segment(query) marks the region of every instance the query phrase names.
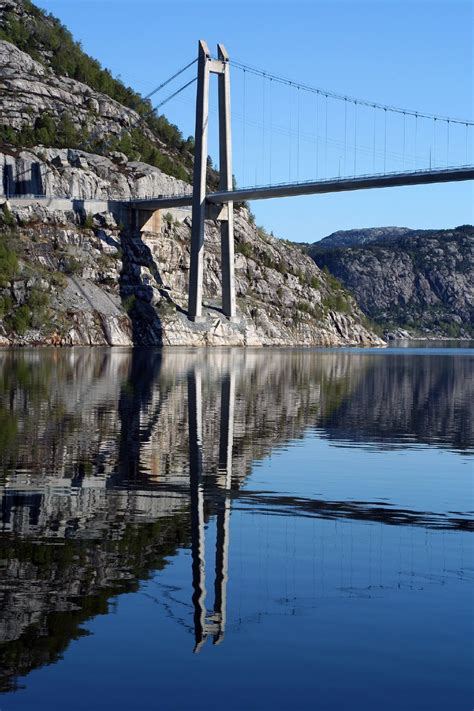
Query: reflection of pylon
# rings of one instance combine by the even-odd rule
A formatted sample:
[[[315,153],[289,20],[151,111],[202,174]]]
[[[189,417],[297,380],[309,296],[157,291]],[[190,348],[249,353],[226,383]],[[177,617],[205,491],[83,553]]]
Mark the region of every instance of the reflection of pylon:
[[[229,490],[231,485],[232,465],[233,427],[235,393],[235,379],[233,373],[228,374],[223,380],[221,388],[221,412],[219,454],[219,483],[222,482],[221,491],[217,506],[216,527],[217,531],[216,540],[215,575],[214,589],[215,593],[214,610],[209,615],[206,610],[204,506],[202,436],[202,389],[201,372],[193,370],[188,376],[189,449],[190,461],[191,517],[193,594],[195,643],[194,652],[198,652],[207,639],[208,635],[213,635],[213,644],[219,644],[224,639],[226,620],[230,508]]]

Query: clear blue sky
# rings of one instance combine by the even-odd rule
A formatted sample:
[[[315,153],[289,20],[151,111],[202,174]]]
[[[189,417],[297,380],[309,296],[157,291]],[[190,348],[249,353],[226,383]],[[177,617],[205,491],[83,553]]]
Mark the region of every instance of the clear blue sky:
[[[232,58],[281,76],[350,96],[427,113],[470,119],[474,118],[474,11],[472,2],[399,0],[349,1],[245,0],[233,1],[93,0],[41,0],[40,5],[60,18],[82,43],[85,50],[138,91],[145,94],[195,56],[198,38],[205,39],[213,51],[218,41],[225,44]],[[329,105],[329,136],[335,138],[327,156],[323,154],[325,98],[316,106],[314,96],[274,85],[262,96],[262,83],[246,74],[246,106],[243,102],[243,74],[235,68],[232,78],[234,149],[234,170],[240,185],[283,180],[312,178],[317,164],[320,174],[332,175],[352,171],[355,121],[350,104],[347,119],[348,149],[342,149],[344,103]],[[336,230],[370,226],[449,227],[474,221],[474,192],[472,182],[434,186],[391,189],[256,202],[252,206],[258,221],[279,236],[299,241],[314,241]],[[447,133],[440,123],[434,138],[430,122],[417,126],[417,157],[426,164],[435,141],[438,165],[447,159]],[[194,132],[194,85],[162,109],[186,136]],[[358,172],[370,171],[373,119],[370,110],[358,108],[357,145],[367,147],[367,157],[358,158]],[[402,122],[395,119],[389,126],[389,138],[399,156],[398,163],[389,154],[387,169],[402,168]],[[464,136],[451,127],[450,149],[461,162],[464,155]],[[407,121],[405,144],[406,166],[414,155],[414,124]],[[383,141],[381,120],[376,127],[377,165],[381,170]],[[216,116],[211,112],[210,153],[216,159]],[[300,123],[300,139],[296,135],[298,119]],[[472,137],[468,144],[472,163]],[[265,139],[260,126],[266,122]],[[244,107],[247,124],[243,130]]]

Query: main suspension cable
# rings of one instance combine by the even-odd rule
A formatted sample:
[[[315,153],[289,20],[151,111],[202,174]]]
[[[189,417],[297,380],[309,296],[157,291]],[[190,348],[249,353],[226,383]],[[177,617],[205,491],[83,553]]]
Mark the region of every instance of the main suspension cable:
[[[154,107],[153,111],[157,111],[158,109],[164,105],[169,101],[178,95],[187,88],[195,82],[197,81],[197,77],[194,77],[194,78],[185,84],[180,88],[170,95],[165,99],[157,105]]]
[[[430,114],[389,105],[341,94],[325,89],[309,85],[282,77],[280,77],[270,72],[259,69],[235,60],[231,60],[230,64],[238,69],[243,70],[292,87],[326,96],[336,100],[347,101],[372,108],[413,116],[426,119],[436,119],[439,121],[449,121],[452,123],[474,126],[474,120],[469,120],[445,116]]]
[[[184,67],[174,74],[144,97],[144,101],[148,99],[163,88],[172,81],[179,76],[185,71],[192,66],[198,61],[196,57],[194,60],[189,63]]]

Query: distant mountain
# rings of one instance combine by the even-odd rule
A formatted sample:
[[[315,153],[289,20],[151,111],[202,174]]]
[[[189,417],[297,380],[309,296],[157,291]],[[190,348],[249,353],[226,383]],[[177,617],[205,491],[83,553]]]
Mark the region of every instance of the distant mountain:
[[[358,246],[359,245],[382,241],[391,241],[405,235],[414,233],[414,230],[402,227],[380,227],[376,228],[369,228],[346,230],[337,231],[311,245],[309,249],[310,253],[329,248]]]
[[[308,247],[307,251],[320,268],[327,270],[351,292],[366,315],[386,332],[405,328],[411,335],[461,337],[472,337],[474,333],[474,227],[469,224],[449,230],[412,230],[397,227],[375,228],[337,232]]]

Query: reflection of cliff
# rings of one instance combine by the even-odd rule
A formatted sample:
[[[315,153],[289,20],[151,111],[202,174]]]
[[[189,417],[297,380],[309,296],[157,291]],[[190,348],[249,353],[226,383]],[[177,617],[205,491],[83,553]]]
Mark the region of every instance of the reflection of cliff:
[[[217,481],[219,463],[221,384],[232,373],[235,402],[233,425],[232,488],[239,488],[255,462],[292,439],[297,438],[316,423],[319,433],[335,441],[365,442],[377,447],[423,442],[465,450],[473,446],[474,385],[470,376],[470,357],[383,355],[297,351],[158,351],[147,349],[133,351],[48,351],[0,352],[0,488],[3,531],[24,535],[95,538],[112,524],[149,521],[185,508],[189,502],[188,374],[199,374],[202,384],[204,480]]]
[[[164,565],[164,559],[185,545],[192,550],[196,650],[212,635],[219,642],[224,636],[228,538],[232,500],[237,498],[256,509],[266,507],[275,513],[384,522],[393,525],[465,528],[463,517],[441,520],[428,512],[403,511],[363,502],[326,501],[245,491],[244,482],[255,463],[317,423],[320,433],[334,440],[365,441],[381,446],[410,441],[433,441],[443,447],[472,448],[472,384],[467,376],[468,358],[414,358],[306,351],[147,351],[48,351],[0,352],[0,519],[4,538],[0,538],[0,626],[1,656],[0,689],[15,685],[15,677],[58,657],[70,641],[81,634],[80,625],[87,618],[107,611],[107,599],[121,591],[135,589],[139,581]],[[217,539],[214,565],[207,560],[208,575],[215,566],[213,609],[206,598],[205,523],[211,516],[216,519]]]
[[[174,555],[178,547],[185,545],[189,538],[189,525],[186,516],[175,516],[138,526],[126,525],[117,538],[112,525],[101,542],[74,538],[63,540],[61,546],[41,545],[41,541],[8,537],[0,541],[0,556],[2,561],[0,591],[0,679],[0,691],[16,688],[16,677],[29,673],[32,669],[57,661],[71,641],[87,633],[80,627],[86,620],[97,615],[107,613],[110,598],[120,593],[136,590],[140,581],[146,578],[151,571],[160,570],[166,565],[166,557]]]
[[[156,351],[147,349],[142,351],[50,351],[0,352],[0,487],[3,530],[23,535],[90,538],[119,523],[153,521],[160,516],[183,510],[189,502],[188,374],[199,374],[202,385],[204,477],[209,482],[217,480],[219,464],[221,381],[232,373],[235,403],[233,423],[232,488],[241,486],[255,461],[269,455],[272,450],[299,436],[316,423],[319,432],[332,440],[368,443],[380,448],[420,441],[460,449],[472,448],[474,387],[470,374],[470,357],[436,357],[300,351]]]
[[[322,408],[317,424],[323,435],[337,442],[348,442],[366,443],[379,449],[410,444],[430,444],[463,451],[472,449],[474,445],[474,381],[472,377],[472,359],[468,357],[422,356],[385,355],[381,358],[376,356],[360,357],[368,366],[354,382],[354,388],[349,397],[343,398],[336,409]],[[361,371],[355,362],[354,367]]]
[[[188,432],[187,419],[187,373],[201,372],[204,409],[204,454],[207,475],[215,473],[218,461],[220,392],[222,376],[231,371],[235,373],[234,478],[237,483],[246,476],[255,460],[268,455],[274,447],[301,435],[325,402],[330,406],[332,388],[338,399],[353,386],[357,373],[347,378],[351,358],[348,354],[329,359],[304,352],[278,352],[271,354],[238,350],[217,352],[179,351],[162,353],[155,351],[113,352],[80,350],[66,354],[57,351],[43,352],[0,353],[0,405],[3,445],[0,455],[0,487],[3,479],[9,483],[4,493],[19,492],[51,496],[50,507],[58,507],[60,497],[65,497],[66,517],[82,528],[81,510],[101,508],[110,488],[134,486],[170,486],[172,477],[176,484],[187,485]],[[42,518],[39,512],[28,517],[40,524]]]
[[[224,634],[229,501],[218,492],[240,487],[254,460],[268,455],[273,447],[301,434],[320,405],[319,366],[297,355],[262,359],[260,353],[175,352],[167,354],[149,350],[132,352],[39,352],[4,353],[0,355],[0,410],[2,414],[4,445],[0,453],[0,478],[3,566],[0,585],[1,686],[9,689],[17,676],[58,657],[70,641],[81,634],[81,622],[106,610],[109,596],[133,588],[180,546],[192,544],[196,590],[196,641],[202,643],[210,632],[218,642]],[[218,525],[214,606],[211,613],[206,611],[203,550],[204,519],[216,515]],[[207,500],[190,492],[189,474],[197,439],[189,418],[191,383],[200,380],[199,408],[201,465],[194,469],[196,487],[216,487]],[[188,516],[189,507],[195,512],[193,537]]]

